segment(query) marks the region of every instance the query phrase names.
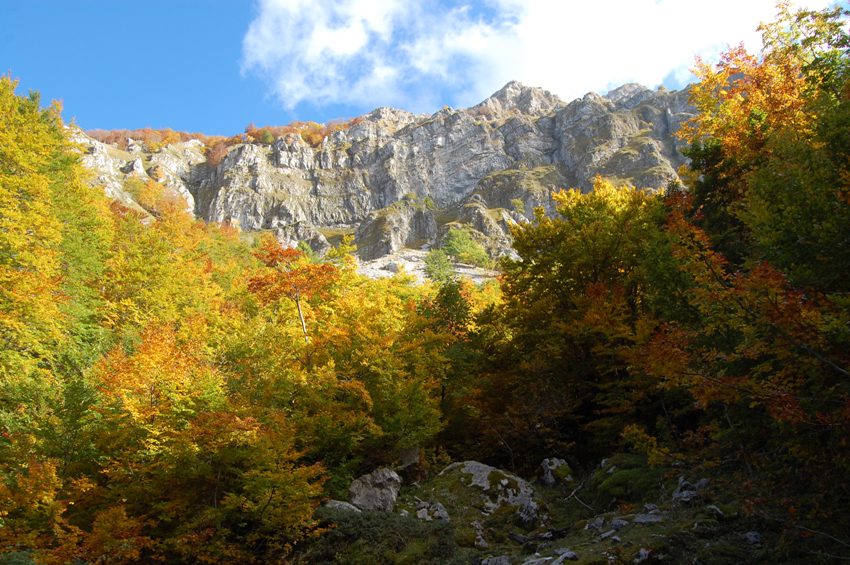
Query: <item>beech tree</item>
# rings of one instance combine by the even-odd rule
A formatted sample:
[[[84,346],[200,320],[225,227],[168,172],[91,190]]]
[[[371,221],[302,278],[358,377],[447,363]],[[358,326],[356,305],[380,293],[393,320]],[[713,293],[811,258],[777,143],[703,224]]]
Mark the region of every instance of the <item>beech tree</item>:
[[[52,214],[49,169],[51,155],[62,141],[53,134],[60,122],[58,106],[42,111],[39,97],[33,93],[27,98],[15,96],[16,83],[4,75],[0,81],[0,378],[4,383],[16,376],[29,373],[51,356],[52,345],[60,338],[61,318],[59,310],[61,275],[61,222]]]
[[[337,268],[331,263],[310,263],[303,251],[291,248],[283,248],[274,238],[266,237],[260,243],[255,255],[267,269],[252,276],[248,283],[249,290],[260,298],[263,302],[270,303],[286,298],[292,301],[296,307],[305,343],[309,347],[310,339],[302,306],[304,301],[326,294],[330,286],[338,276]]]

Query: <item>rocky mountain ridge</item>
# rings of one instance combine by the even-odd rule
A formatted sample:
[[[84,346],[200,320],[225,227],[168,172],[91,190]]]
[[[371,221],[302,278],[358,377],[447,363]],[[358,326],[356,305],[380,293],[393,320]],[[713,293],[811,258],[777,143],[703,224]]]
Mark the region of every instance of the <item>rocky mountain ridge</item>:
[[[297,134],[287,134],[267,144],[245,142],[232,147],[218,165],[207,160],[207,148],[199,139],[168,145],[153,152],[130,140],[126,151],[101,143],[78,131],[74,137],[87,149],[83,160],[109,195],[131,206],[136,205],[127,185],[130,179],[159,181],[186,203],[186,209],[205,221],[228,222],[248,231],[272,230],[285,245],[304,241],[321,254],[340,235],[354,234],[360,258],[369,261],[411,249],[437,248],[450,228],[468,229],[493,257],[511,253],[510,224],[527,221],[536,206],[554,213],[551,190],[571,186],[588,189],[597,174],[646,188],[661,187],[674,178],[684,160],[673,134],[691,114],[685,91],[652,90],[630,83],[601,96],[593,92],[568,104],[545,90],[510,82],[482,103],[467,109],[445,108],[429,116],[381,107],[354,121],[350,127],[327,135],[318,147],[311,146]]]

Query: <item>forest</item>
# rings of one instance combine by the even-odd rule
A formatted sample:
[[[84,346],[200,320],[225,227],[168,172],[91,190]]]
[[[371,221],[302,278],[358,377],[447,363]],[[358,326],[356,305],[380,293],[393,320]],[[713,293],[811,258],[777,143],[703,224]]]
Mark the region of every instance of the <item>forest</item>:
[[[690,99],[697,112],[680,132],[691,164],[667,187],[633,187],[598,178],[591,192],[565,188],[552,194],[559,213],[514,228],[516,259],[501,261],[499,280],[479,286],[445,273],[424,285],[403,274],[375,281],[359,275],[350,240],[320,258],[229,227],[195,221],[163,186],[153,182],[137,189],[147,215],[110,200],[92,186],[56,104],[44,108],[38,94],[20,95],[11,76],[0,82],[0,563],[286,563],[304,541],[323,535],[313,511],[328,498],[345,498],[350,480],[379,466],[392,465],[410,448],[420,449],[419,471],[424,477],[448,462],[475,459],[528,475],[546,457],[564,457],[580,472],[614,453],[634,454],[649,468],[677,475],[683,467],[706,475],[740,499],[743,512],[773,524],[779,536],[775,559],[850,559],[850,123],[850,37],[844,10],[792,12],[786,7],[777,21],[762,26],[763,48],[755,54],[734,46],[715,65],[698,61]]]

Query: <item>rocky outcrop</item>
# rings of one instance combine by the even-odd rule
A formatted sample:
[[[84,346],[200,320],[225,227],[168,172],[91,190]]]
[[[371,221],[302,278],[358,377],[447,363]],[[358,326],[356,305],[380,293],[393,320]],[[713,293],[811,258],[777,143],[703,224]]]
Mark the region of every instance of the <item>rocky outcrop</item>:
[[[351,504],[362,510],[376,510],[389,512],[393,510],[402,481],[398,474],[387,468],[380,468],[370,473],[362,476],[353,481],[349,488]]]
[[[72,134],[71,138],[83,148],[82,162],[93,174],[92,182],[103,187],[107,195],[130,207],[137,207],[133,196],[127,189],[127,180],[137,179],[143,182],[154,180],[159,182],[176,194],[184,201],[188,212],[195,213],[196,209],[194,194],[205,176],[206,162],[203,143],[197,140],[172,144],[153,153],[144,153],[141,146],[132,140],[128,144],[128,150],[124,151],[92,139],[77,129]]]
[[[489,516],[505,507],[511,508],[514,512],[517,522],[527,527],[535,526],[539,518],[539,505],[535,497],[534,490],[527,481],[510,473],[476,461],[465,461],[447,466],[440,474],[443,479],[442,483],[455,491],[450,498],[442,501],[457,512],[464,509],[458,508],[458,504],[464,504],[469,508],[481,509],[483,516]]]
[[[88,138],[80,132],[75,135],[85,149],[84,160],[108,194],[130,206],[133,197],[124,189],[127,178],[156,179],[179,194],[199,219],[236,224],[243,230],[275,230],[283,242],[308,241],[318,252],[328,248],[323,231],[355,230],[360,257],[370,260],[408,248],[435,245],[445,222],[463,222],[479,233],[493,257],[510,252],[510,224],[531,218],[535,206],[554,214],[550,191],[566,185],[589,189],[596,174],[655,189],[678,177],[675,171],[684,160],[672,133],[691,115],[686,92],[653,91],[636,84],[625,85],[603,96],[592,93],[567,104],[547,91],[511,82],[482,103],[467,109],[445,108],[428,117],[383,107],[353,121],[349,127],[335,132],[313,147],[296,134],[287,134],[270,144],[244,143],[231,147],[226,157],[214,166],[205,159],[206,148],[197,140],[173,144],[152,152],[133,141],[126,152]]]
[[[546,458],[541,462],[540,469],[540,482],[546,486],[552,487],[562,482],[568,482],[572,481],[571,472],[570,468],[564,459],[556,458]]]
[[[414,198],[406,198],[371,214],[358,228],[355,239],[357,243],[360,257],[367,260],[374,259],[397,252],[403,248],[418,248],[427,247],[433,244],[437,235],[437,223],[432,211],[418,203]]]
[[[334,510],[345,512],[362,513],[361,509],[348,502],[336,500],[329,500],[323,505],[327,508]]]

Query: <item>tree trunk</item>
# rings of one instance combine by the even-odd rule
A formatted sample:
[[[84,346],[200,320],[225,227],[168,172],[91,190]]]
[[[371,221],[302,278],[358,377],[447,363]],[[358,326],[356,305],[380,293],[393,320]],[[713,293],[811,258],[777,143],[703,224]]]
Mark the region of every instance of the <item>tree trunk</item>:
[[[300,297],[296,297],[294,300],[297,310],[305,342],[306,360],[306,367],[308,371],[312,369],[312,353],[310,350],[310,340],[307,331],[305,319],[302,310],[300,302]]]
[[[309,345],[309,339],[306,326],[305,320],[300,303],[300,298],[295,298],[295,302],[304,338],[306,344]]]

